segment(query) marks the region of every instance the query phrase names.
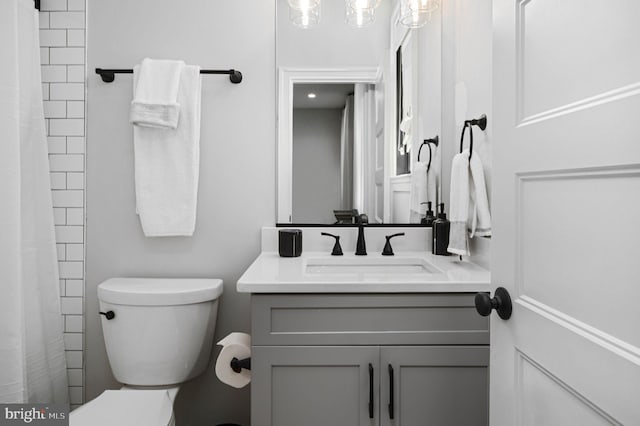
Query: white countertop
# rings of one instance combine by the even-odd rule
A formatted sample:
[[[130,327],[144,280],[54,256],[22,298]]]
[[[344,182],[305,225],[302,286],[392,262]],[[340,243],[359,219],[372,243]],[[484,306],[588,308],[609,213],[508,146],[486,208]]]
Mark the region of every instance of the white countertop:
[[[395,259],[414,259],[419,258],[426,261],[434,269],[433,273],[369,273],[353,272],[324,274],[306,272],[309,259],[316,261],[323,258],[332,259],[328,252],[304,252],[300,257],[288,258],[280,257],[277,252],[263,251],[237,282],[237,291],[244,293],[425,293],[448,292],[468,292],[489,291],[490,279],[490,271],[466,260],[460,261],[458,256],[436,256],[420,251],[396,252]],[[372,253],[366,256],[367,262],[388,261],[389,257],[384,257],[378,253]],[[363,257],[348,253],[340,257],[341,262],[356,261]]]

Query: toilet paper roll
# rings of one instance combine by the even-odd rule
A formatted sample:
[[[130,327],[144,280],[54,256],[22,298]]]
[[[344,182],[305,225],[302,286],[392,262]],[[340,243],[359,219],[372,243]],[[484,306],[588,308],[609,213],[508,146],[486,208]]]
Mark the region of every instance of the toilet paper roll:
[[[230,386],[237,388],[242,388],[251,382],[251,374],[250,370],[242,369],[240,373],[234,372],[230,365],[231,362],[234,357],[240,360],[247,358],[251,356],[251,336],[245,333],[235,332],[230,334],[217,343],[223,347],[217,359],[215,369],[216,374],[220,381]]]

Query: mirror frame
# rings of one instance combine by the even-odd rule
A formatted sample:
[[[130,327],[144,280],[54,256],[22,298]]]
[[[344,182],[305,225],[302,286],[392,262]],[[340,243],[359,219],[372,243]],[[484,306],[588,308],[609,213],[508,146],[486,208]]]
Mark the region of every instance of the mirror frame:
[[[292,223],[293,168],[293,94],[294,84],[315,83],[357,83],[376,84],[382,81],[382,69],[378,67],[321,68],[300,68],[280,67],[278,74],[277,148],[277,185],[276,204],[277,208],[276,223]]]

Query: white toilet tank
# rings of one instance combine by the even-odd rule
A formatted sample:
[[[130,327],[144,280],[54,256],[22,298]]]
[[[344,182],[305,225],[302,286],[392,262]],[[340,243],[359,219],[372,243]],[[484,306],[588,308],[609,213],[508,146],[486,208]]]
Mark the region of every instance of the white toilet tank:
[[[125,384],[137,386],[165,386],[181,383],[202,373],[207,366],[210,358],[218,306],[218,299],[223,290],[222,280],[215,279],[112,278],[98,285],[98,295],[104,339],[111,368],[116,380]]]

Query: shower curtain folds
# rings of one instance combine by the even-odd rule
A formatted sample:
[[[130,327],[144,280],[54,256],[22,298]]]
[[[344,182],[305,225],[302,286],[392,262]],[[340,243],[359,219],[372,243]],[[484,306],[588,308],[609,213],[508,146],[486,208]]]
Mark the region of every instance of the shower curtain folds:
[[[68,403],[68,394],[62,320],[60,309],[59,281],[52,208],[40,69],[38,23],[38,15],[32,0],[1,0],[0,5],[0,54],[4,59],[0,72],[0,240],[0,403]]]

